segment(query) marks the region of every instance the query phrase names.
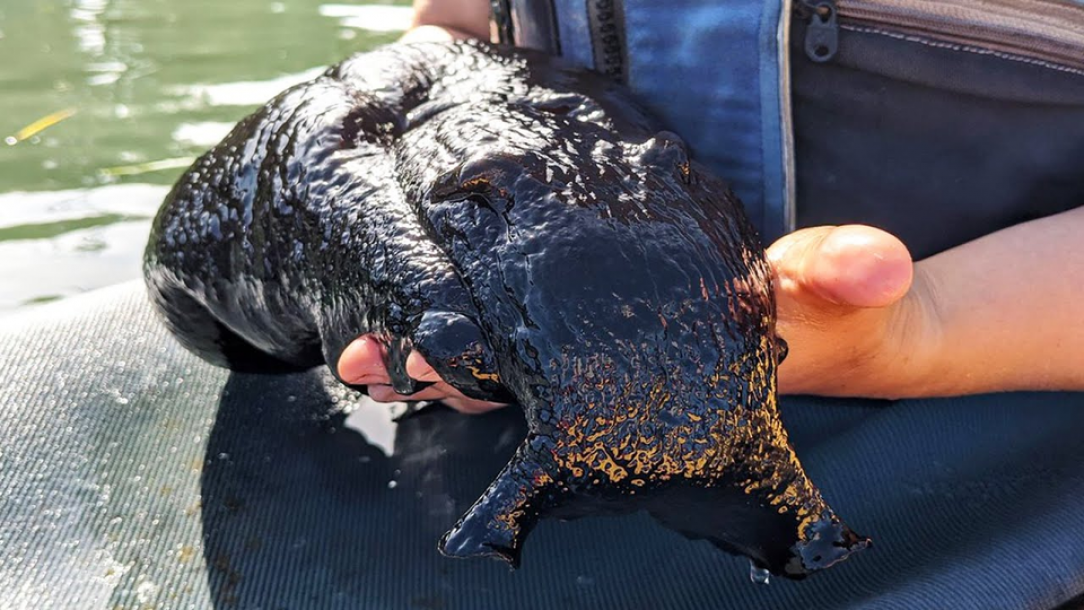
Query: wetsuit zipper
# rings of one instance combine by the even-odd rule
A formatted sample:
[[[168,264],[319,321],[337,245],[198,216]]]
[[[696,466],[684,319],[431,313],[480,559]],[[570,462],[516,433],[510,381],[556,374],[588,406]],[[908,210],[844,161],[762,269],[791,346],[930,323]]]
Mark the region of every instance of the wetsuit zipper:
[[[834,58],[838,49],[838,22],[836,1],[832,0],[801,0],[794,5],[799,14],[807,20],[808,25],[803,45],[806,54],[812,61],[820,63],[827,62]]]
[[[1084,6],[1059,0],[895,0],[800,0],[794,4],[798,15],[809,23],[803,48],[810,59],[819,62],[829,61],[837,54],[839,29],[859,30],[947,43],[991,53],[998,53],[1075,70],[1084,70]]]

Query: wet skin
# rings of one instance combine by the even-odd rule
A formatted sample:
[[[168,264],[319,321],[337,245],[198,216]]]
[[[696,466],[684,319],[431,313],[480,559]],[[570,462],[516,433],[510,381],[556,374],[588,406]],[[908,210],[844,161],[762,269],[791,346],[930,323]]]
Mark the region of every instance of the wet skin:
[[[440,543],[449,556],[495,555],[517,566],[523,541],[539,518],[647,510],[670,528],[749,557],[755,565],[794,579],[826,567],[868,544],[836,518],[791,451],[776,406],[776,367],[785,347],[776,336],[771,276],[756,235],[727,186],[691,160],[680,138],[658,128],[621,87],[543,56],[470,42],[397,45],[350,58],[318,79],[285,92],[249,118],[187,171],[167,198],[154,224],[144,269],[152,300],[182,344],[214,364],[255,372],[296,370],[326,363],[334,370],[344,347],[368,332],[387,344],[388,370],[395,391],[408,394],[420,389],[404,370],[410,353],[417,350],[444,380],[471,398],[521,404],[530,431],[512,462]]]

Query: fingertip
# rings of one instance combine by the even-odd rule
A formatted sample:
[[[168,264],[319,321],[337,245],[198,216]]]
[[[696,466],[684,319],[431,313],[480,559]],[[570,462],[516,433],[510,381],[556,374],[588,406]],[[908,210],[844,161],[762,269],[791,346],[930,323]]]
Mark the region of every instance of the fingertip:
[[[340,378],[347,383],[356,384],[370,384],[376,382],[390,383],[384,362],[384,347],[379,341],[369,335],[363,335],[349,344],[342,352],[337,363],[337,371]]]
[[[394,390],[390,385],[382,384],[374,384],[368,386],[368,394],[371,399],[377,402],[400,402],[402,399]]]
[[[413,351],[408,355],[405,368],[407,375],[412,378],[419,381],[434,382],[441,380],[439,376],[433,367],[429,365],[422,355],[417,351]]]
[[[825,234],[813,253],[805,269],[804,278],[806,285],[826,299],[839,304],[860,307],[884,307],[900,299],[910,288],[913,278],[913,263],[908,249],[898,238],[882,230],[862,225],[843,225],[835,228]]]

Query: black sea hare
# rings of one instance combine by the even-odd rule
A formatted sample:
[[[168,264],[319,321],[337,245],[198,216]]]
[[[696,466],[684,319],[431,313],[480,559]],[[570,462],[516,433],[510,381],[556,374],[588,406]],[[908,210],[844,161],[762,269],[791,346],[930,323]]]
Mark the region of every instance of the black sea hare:
[[[795,578],[833,564],[868,543],[839,521],[803,471],[788,443],[777,409],[774,380],[784,344],[776,337],[770,274],[754,231],[726,185],[689,158],[682,140],[656,126],[620,86],[542,55],[473,43],[392,45],[352,57],[315,80],[286,91],[245,120],[180,178],[156,219],[144,266],[150,294],[166,323],[185,346],[215,364],[248,371],[283,371],[336,362],[345,345],[364,332],[378,333],[389,342],[389,372],[401,393],[418,389],[404,373],[406,355],[415,348],[451,383],[472,397],[519,402],[525,411],[530,433],[505,470],[440,543],[443,553],[457,557],[492,555],[517,565],[523,542],[538,519],[646,510],[672,529],[749,557],[758,568]]]

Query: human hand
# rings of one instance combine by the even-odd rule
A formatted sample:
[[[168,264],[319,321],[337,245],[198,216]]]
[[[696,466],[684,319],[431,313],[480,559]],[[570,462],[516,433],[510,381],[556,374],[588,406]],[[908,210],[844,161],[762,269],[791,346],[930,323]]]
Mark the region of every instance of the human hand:
[[[766,253],[774,272],[778,307],[777,331],[789,344],[789,355],[779,369],[779,392],[786,394],[812,394],[837,396],[894,397],[923,394],[920,388],[938,339],[936,320],[928,303],[925,276],[916,273],[907,248],[892,235],[868,226],[850,225],[804,229],[783,237],[770,247]],[[384,345],[368,334],[354,341],[343,353],[337,365],[340,377],[349,383],[369,386],[369,395],[378,402],[410,400],[438,400],[463,413],[482,413],[505,405],[470,399],[442,380],[417,351],[408,356],[406,368],[409,377],[435,384],[409,397],[394,392],[386,369]]]
[[[414,15],[411,29],[400,40],[404,42],[443,41],[470,38],[489,40],[490,36],[489,16],[491,9],[489,0],[414,0]]]
[[[860,225],[811,227],[783,236],[769,248],[766,255],[773,269],[778,308],[777,332],[789,344],[789,355],[779,368],[779,393],[893,398],[924,394],[921,387],[928,375],[940,338],[928,277],[916,268],[906,247],[895,237],[878,229]]]
[[[506,405],[478,400],[468,397],[441,379],[433,369],[416,350],[408,355],[405,372],[413,379],[434,384],[410,396],[397,394],[392,388],[385,362],[385,346],[372,335],[363,335],[348,345],[340,357],[337,366],[339,377],[349,384],[368,386],[369,397],[378,402],[432,400],[439,401],[460,412],[473,414],[486,412]]]
[[[413,352],[407,357],[406,372],[412,379],[434,384],[408,397],[394,392],[385,364],[385,346],[372,335],[364,335],[355,340],[345,349],[336,365],[339,377],[349,384],[368,386],[369,397],[379,402],[430,400],[440,401],[452,408],[465,413],[483,413],[506,405],[471,399],[441,379],[419,353]],[[489,3],[485,0],[415,0],[412,28],[401,37],[401,42],[444,42],[470,38],[489,39]]]

